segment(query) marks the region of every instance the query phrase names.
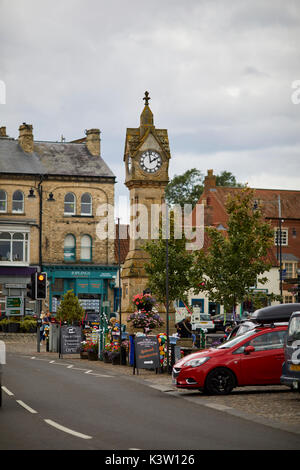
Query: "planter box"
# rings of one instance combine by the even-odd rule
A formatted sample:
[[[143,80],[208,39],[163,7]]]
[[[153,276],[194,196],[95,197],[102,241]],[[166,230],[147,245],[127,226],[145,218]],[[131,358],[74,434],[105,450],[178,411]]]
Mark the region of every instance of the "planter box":
[[[88,353],[87,351],[83,351],[81,352],[80,353],[80,358],[83,359],[88,359]]]
[[[9,323],[8,326],[8,332],[15,333],[19,332],[20,330],[20,323]]]
[[[88,352],[88,360],[93,361],[97,361],[98,359],[98,355],[99,354],[95,353]]]

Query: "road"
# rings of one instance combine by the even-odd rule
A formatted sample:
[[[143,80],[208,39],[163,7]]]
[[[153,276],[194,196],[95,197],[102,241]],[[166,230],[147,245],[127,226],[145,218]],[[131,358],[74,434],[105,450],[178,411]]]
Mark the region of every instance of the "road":
[[[164,450],[267,449],[295,449],[300,449],[300,435],[273,428],[253,422],[193,403],[176,396],[156,390],[136,380],[131,376],[119,376],[100,367],[94,367],[91,361],[72,361],[8,354],[3,379],[3,405],[0,411],[0,449],[53,450],[89,450],[93,449],[104,450],[156,449]]]

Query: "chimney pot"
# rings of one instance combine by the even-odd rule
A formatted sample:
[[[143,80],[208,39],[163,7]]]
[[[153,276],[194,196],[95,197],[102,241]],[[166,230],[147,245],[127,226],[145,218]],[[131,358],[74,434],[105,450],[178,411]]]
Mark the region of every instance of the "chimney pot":
[[[34,149],[33,130],[33,126],[29,124],[23,123],[19,128],[19,144],[25,153],[32,153]]]
[[[205,178],[204,184],[205,188],[215,188],[216,186],[216,177],[213,173],[213,171],[211,168],[209,171],[208,169],[207,176]]]
[[[0,127],[0,137],[7,137],[6,131],[6,127],[5,126],[1,126],[3,127]]]
[[[91,130],[86,130],[86,146],[91,155],[96,156],[100,156],[100,130],[98,129],[89,129]]]

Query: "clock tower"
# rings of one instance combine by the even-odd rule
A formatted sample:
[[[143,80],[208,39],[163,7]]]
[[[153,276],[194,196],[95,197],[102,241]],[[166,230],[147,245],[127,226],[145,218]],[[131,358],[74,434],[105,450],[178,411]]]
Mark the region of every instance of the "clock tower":
[[[125,184],[130,191],[130,241],[129,250],[122,269],[122,314],[132,313],[134,309],[132,300],[135,295],[144,291],[147,285],[147,275],[144,266],[148,259],[148,255],[142,248],[144,243],[151,240],[153,232],[158,227],[153,227],[153,209],[164,203],[164,196],[165,188],[169,181],[168,173],[169,161],[171,157],[167,129],[155,129],[153,115],[149,105],[150,95],[146,90],[144,99],[145,105],[140,118],[140,126],[136,128],[128,128],[126,134],[124,157],[126,172]]]

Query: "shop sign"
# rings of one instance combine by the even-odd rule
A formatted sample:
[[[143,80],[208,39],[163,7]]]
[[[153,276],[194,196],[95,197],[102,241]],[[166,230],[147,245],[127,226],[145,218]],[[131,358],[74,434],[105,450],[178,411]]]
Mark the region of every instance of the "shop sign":
[[[21,297],[6,297],[6,314],[9,315],[23,315],[23,298]]]
[[[80,353],[80,349],[82,338],[82,331],[80,326],[67,326],[65,325],[61,327],[61,347],[60,354],[76,354]]]

